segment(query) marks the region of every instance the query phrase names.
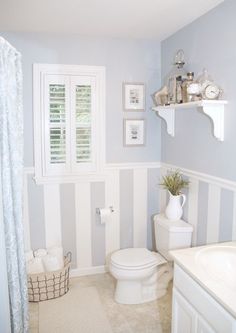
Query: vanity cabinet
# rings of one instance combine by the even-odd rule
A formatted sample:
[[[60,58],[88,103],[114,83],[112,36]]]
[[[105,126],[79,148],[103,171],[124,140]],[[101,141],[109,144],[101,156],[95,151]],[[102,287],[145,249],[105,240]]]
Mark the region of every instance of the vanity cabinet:
[[[172,303],[172,333],[236,333],[236,319],[223,308],[214,298],[180,267],[175,264],[174,275],[173,300]]]
[[[217,333],[198,313],[184,297],[174,288],[173,291],[173,314],[172,329],[172,333]]]

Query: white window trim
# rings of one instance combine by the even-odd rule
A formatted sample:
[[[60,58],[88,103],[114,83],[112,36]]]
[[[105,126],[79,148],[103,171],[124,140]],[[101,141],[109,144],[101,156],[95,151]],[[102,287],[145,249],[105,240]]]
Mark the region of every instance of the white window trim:
[[[69,65],[45,64],[33,64],[33,103],[34,125],[34,152],[35,174],[35,180],[37,184],[49,183],[53,183],[76,182],[77,180],[81,180],[81,177],[86,180],[97,178],[103,172],[105,163],[105,130],[106,126],[105,121],[105,66],[91,66]],[[43,129],[44,123],[42,120],[43,110],[42,99],[39,93],[43,91],[43,77],[47,74],[55,75],[59,74],[66,75],[85,75],[94,76],[96,81],[96,88],[98,93],[98,97],[96,107],[96,116],[95,120],[97,125],[94,133],[96,140],[96,156],[95,154],[96,167],[94,172],[90,172],[82,171],[78,174],[74,174],[62,176],[46,176],[43,174],[44,166],[44,155],[41,150],[44,149],[43,138]]]

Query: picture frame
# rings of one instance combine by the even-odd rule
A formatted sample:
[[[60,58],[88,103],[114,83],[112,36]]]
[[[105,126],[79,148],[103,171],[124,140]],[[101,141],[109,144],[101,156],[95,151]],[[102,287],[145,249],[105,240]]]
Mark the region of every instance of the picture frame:
[[[145,120],[143,119],[124,119],[123,127],[123,134],[124,132],[123,138],[124,142],[124,146],[134,147],[135,146],[144,146],[145,144]]]
[[[123,107],[124,111],[136,111],[140,112],[141,111],[145,111],[145,87],[144,83],[134,83],[124,82],[123,85]]]

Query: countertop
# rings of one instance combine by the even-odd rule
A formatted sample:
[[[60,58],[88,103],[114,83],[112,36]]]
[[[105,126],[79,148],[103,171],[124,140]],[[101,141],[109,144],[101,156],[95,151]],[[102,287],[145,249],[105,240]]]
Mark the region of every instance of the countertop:
[[[203,246],[184,249],[178,250],[170,251],[170,255],[172,256],[175,263],[177,264],[187,273],[199,284],[219,303],[236,319],[236,279],[235,284],[232,288],[219,279],[215,276],[210,274],[199,264],[198,259],[199,253],[203,253],[202,250],[215,247],[235,247],[236,251],[236,242],[227,242],[223,243],[220,243]],[[235,256],[235,271],[236,269],[236,254]],[[222,271],[224,268],[224,262],[222,262]]]

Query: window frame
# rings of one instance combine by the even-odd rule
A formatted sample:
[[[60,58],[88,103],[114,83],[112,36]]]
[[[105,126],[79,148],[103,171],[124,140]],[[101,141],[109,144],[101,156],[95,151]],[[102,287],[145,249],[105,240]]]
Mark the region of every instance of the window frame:
[[[101,173],[104,168],[105,162],[105,73],[105,66],[62,65],[58,64],[33,64],[33,107],[34,129],[34,151],[35,179],[36,183],[60,183],[74,181],[87,177],[89,179]],[[45,115],[44,111],[45,103],[44,97],[45,79],[48,75],[69,76],[89,76],[95,81],[95,95],[94,112],[92,121],[93,141],[91,148],[94,155],[94,162],[88,166],[88,163],[82,164],[79,167],[73,168],[72,172],[58,175],[52,171],[49,175],[47,172],[46,153],[45,132],[48,132],[45,128]],[[72,80],[74,84],[73,77]]]

